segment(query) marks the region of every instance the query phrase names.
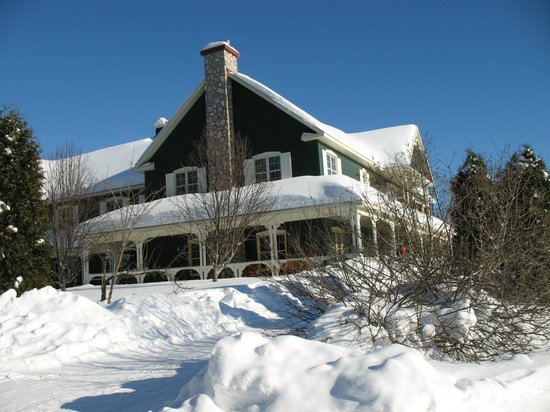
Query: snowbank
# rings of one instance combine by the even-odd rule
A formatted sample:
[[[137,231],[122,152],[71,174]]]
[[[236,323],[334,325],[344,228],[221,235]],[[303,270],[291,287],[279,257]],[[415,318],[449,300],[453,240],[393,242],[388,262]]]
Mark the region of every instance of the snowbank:
[[[57,366],[65,362],[77,360],[106,351],[120,350],[129,338],[129,325],[125,320],[85,298],[68,293],[58,291],[51,287],[46,287],[39,290],[35,289],[25,293],[20,298],[16,297],[16,292],[12,289],[0,295],[0,358],[2,362],[1,369],[31,370]]]
[[[272,308],[280,307],[284,298],[275,299],[266,284],[258,283],[232,287],[198,290],[188,290],[175,294],[152,293],[139,295],[134,294],[118,300],[105,308],[84,297],[47,287],[25,293],[18,298],[14,290],[9,290],[0,296],[0,370],[14,371],[37,370],[99,356],[104,352],[115,353],[135,349],[156,350],[159,345],[178,345],[205,339],[216,339],[239,332],[247,327],[283,327],[287,321],[256,299],[263,296],[264,303]],[[173,286],[168,283],[170,291]]]
[[[434,410],[449,411],[456,410],[461,397],[461,391],[453,386],[452,381],[434,369],[417,351],[398,345],[392,345],[368,354],[360,351],[289,336],[267,339],[256,333],[243,333],[238,336],[226,338],[215,346],[207,369],[192,380],[182,392],[180,398],[186,399],[179,410],[186,411],[209,411],[213,404],[221,410],[320,411],[339,411],[358,410],[381,411],[419,411]]]

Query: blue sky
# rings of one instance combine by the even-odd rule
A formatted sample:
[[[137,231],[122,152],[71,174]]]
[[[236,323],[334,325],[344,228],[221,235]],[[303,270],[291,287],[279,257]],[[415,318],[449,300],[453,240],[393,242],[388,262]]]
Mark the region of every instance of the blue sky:
[[[446,164],[461,164],[467,147],[488,155],[499,152],[507,145],[516,150],[523,143],[530,143],[550,164],[550,0],[376,1],[192,1],[20,0],[0,0],[0,105],[16,105],[33,128],[45,154],[51,154],[59,144],[72,139],[84,152],[153,135],[153,123],[161,116],[170,117],[202,78],[203,63],[199,51],[207,42],[229,39],[240,52],[239,70],[264,83],[322,121],[349,132],[413,123],[418,125],[423,136],[431,141],[436,157]]]

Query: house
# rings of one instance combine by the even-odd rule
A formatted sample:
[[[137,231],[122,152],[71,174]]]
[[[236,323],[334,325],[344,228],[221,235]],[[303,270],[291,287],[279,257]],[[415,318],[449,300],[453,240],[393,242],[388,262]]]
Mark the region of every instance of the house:
[[[208,278],[210,269],[203,245],[205,233],[194,232],[192,223],[173,214],[174,199],[197,192],[207,192],[209,188],[206,168],[187,163],[187,155],[206,131],[228,145],[236,135],[246,136],[250,146],[251,156],[242,163],[247,185],[268,181],[275,200],[272,208],[262,223],[249,229],[247,240],[238,256],[225,269],[223,276],[248,276],[264,271],[276,272],[293,258],[288,238],[309,228],[329,224],[337,217],[348,222],[357,235],[346,240],[336,224],[327,243],[334,247],[372,253],[392,253],[399,248],[394,224],[382,208],[364,207],[364,197],[383,192],[406,200],[407,205],[429,215],[431,177],[419,130],[414,124],[356,133],[347,133],[321,122],[261,83],[238,71],[239,52],[227,41],[207,44],[200,52],[204,59],[205,77],[169,120],[158,119],[154,140],[139,146],[141,153],[130,169],[118,172],[141,177],[142,190],[149,201],[156,202],[132,231],[132,246],[127,253],[132,264],[128,266],[124,281],[145,281],[162,278],[185,279]],[[91,250],[83,250],[83,282],[87,283],[98,276],[104,268]],[[397,194],[398,185],[392,184],[405,176],[412,176],[418,179],[415,190]]]

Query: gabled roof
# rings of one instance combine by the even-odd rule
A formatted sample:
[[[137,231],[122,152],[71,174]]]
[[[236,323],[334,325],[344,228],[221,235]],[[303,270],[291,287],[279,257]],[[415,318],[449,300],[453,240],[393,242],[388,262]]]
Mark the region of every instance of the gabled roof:
[[[93,186],[89,188],[91,193],[96,193],[142,185],[144,184],[144,175],[138,172],[133,169],[137,160],[149,146],[153,140],[149,138],[143,139],[109,147],[82,154],[95,182]],[[57,160],[46,160],[42,159],[41,164],[47,181],[51,169],[55,164]]]
[[[316,131],[316,134],[304,134],[301,139],[305,141],[314,140],[320,140],[332,146],[336,145],[347,154],[358,158],[362,163],[366,162],[381,167],[386,167],[398,160],[410,162],[410,157],[413,147],[420,135],[417,125],[406,125],[354,133],[348,133],[320,121],[266,86],[248,76],[241,73],[229,73],[231,78],[279,108],[308,127]]]
[[[409,162],[413,147],[420,135],[416,125],[406,125],[354,133],[348,133],[320,121],[271,89],[254,79],[244,74],[237,72],[231,72],[228,77],[277,107],[281,110],[311,129],[316,133],[304,133],[302,141],[319,140],[340,151],[361,163],[383,168],[392,165],[396,160]],[[204,80],[184,102],[136,163],[137,168],[146,164],[174,129],[204,92]]]
[[[205,91],[205,84],[203,80],[201,82],[182,104],[168,122],[157,135],[150,146],[146,149],[135,163],[135,167],[138,168],[149,162],[152,157],[187,113]]]

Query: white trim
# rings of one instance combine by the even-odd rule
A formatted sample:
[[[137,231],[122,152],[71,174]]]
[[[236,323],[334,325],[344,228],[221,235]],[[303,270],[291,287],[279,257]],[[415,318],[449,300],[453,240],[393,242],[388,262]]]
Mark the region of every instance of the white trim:
[[[291,160],[291,153],[289,152],[282,153],[277,151],[271,151],[269,152],[265,152],[255,155],[250,159],[245,160],[244,164],[245,178],[245,184],[251,184],[258,183],[256,176],[257,175],[255,162],[259,160],[265,160],[266,168],[266,181],[274,181],[270,179],[270,172],[268,158],[279,157],[279,162],[281,179],[292,177]]]
[[[333,157],[335,160],[335,168],[336,175],[341,175],[342,173],[341,160],[339,156],[333,151],[329,149],[322,149],[322,153],[323,175],[334,175],[334,173],[330,174],[329,173],[328,163],[327,160],[327,156]]]
[[[265,152],[255,155],[250,158],[253,160],[257,160],[270,157],[278,156],[282,155],[280,151],[272,151],[270,152]]]
[[[359,170],[359,176],[361,183],[362,183],[370,187],[370,175],[367,169],[363,168]]]
[[[245,185],[250,185],[255,183],[255,159],[247,159],[243,161],[244,173]]]
[[[199,168],[194,166],[187,166],[177,169],[173,170],[173,172],[174,174],[179,173],[191,171],[196,170],[200,169]]]
[[[141,173],[149,171],[154,171],[155,169],[155,163],[153,162],[147,162],[149,163],[145,163],[139,167],[135,167],[134,170]]]
[[[280,157],[281,165],[281,179],[293,178],[292,177],[292,167],[291,156],[291,152],[283,152],[285,153],[281,153]]]
[[[176,194],[176,182],[175,173],[167,173],[165,176],[165,184],[166,182],[165,191],[165,197],[169,197],[177,195]]]

